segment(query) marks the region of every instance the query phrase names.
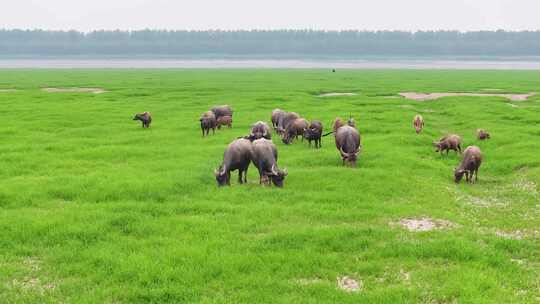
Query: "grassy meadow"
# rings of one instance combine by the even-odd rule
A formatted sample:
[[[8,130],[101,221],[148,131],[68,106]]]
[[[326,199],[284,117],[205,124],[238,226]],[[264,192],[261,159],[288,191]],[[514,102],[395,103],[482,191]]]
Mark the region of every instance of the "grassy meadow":
[[[520,103],[497,97],[450,97],[424,103],[395,96],[400,92],[481,92],[487,88],[510,93],[540,92],[540,71],[432,71],[276,70],[200,70],[0,70],[0,104],[3,113],[0,128],[0,303],[540,303],[540,94]],[[279,166],[289,171],[283,189],[259,186],[256,167],[250,166],[247,185],[238,185],[235,171],[231,187],[218,188],[213,173],[221,162],[226,145],[237,137],[248,134],[250,125],[259,120],[269,121],[271,110],[278,107],[324,123],[326,133],[335,117],[355,117],[364,148],[356,168],[343,167],[332,136],[325,137],[318,151],[298,141],[287,147],[274,135],[279,154]],[[477,184],[453,183],[453,170],[461,159],[453,152],[442,156],[435,152],[431,142],[448,133],[461,134],[465,145],[478,145],[485,155]],[[198,119],[201,113],[220,103],[234,107],[233,128],[217,131],[215,136],[202,138]],[[441,220],[448,224],[429,232],[408,231],[399,221],[410,218]],[[42,92],[42,87],[97,87],[107,90],[106,94]],[[148,130],[131,120],[135,112],[152,111],[154,121]],[[358,292],[340,290],[337,280],[345,275],[359,283]],[[427,123],[421,136],[414,132],[411,119],[420,112]],[[480,142],[474,137],[476,128],[486,128],[491,134],[491,140]],[[314,96],[322,92],[354,92],[359,95],[321,98]]]

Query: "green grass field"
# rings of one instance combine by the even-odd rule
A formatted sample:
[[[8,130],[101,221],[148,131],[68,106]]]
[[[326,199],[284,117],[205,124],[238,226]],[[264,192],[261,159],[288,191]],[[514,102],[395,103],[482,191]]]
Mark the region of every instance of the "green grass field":
[[[540,303],[540,94],[520,103],[496,97],[453,97],[427,102],[388,97],[403,91],[434,92],[478,92],[488,88],[513,93],[540,92],[540,71],[400,71],[242,70],[0,70],[0,89],[19,89],[0,93],[2,116],[0,131],[0,303]],[[256,167],[250,166],[247,185],[239,185],[234,174],[231,187],[218,188],[212,172],[220,165],[226,145],[238,136],[246,135],[252,122],[270,119],[271,110],[276,107],[300,113],[304,118],[322,120],[326,132],[335,116],[355,117],[364,147],[356,168],[343,167],[332,136],[324,137],[321,150],[310,149],[299,141],[287,147],[275,136],[280,167],[289,169],[284,189],[260,187]],[[475,185],[453,183],[453,169],[461,159],[454,152],[440,157],[430,143],[446,133],[460,133],[466,145],[480,145],[485,158]],[[230,104],[235,110],[233,128],[202,139],[198,119],[201,113],[218,104]],[[425,218],[449,221],[451,226],[424,232],[409,231],[398,223],[403,218]],[[101,87],[106,93],[46,93],[41,87]],[[155,120],[147,131],[131,119],[135,112],[151,111]],[[346,275],[362,285],[359,292],[346,292],[338,287],[337,279]],[[422,135],[415,134],[411,120],[416,113],[423,114],[427,124]],[[321,92],[357,92],[357,96],[322,98],[313,96]],[[474,138],[477,127],[489,130],[493,139],[481,143]]]

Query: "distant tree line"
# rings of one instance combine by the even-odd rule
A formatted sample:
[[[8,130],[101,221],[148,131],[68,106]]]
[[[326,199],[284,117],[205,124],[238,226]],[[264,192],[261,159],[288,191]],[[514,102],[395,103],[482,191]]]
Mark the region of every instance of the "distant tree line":
[[[114,55],[185,56],[272,56],[281,57],[316,56],[341,56],[350,57],[373,56],[540,56],[540,31],[523,31],[519,32],[495,31],[462,32],[456,31],[420,31],[416,32],[394,31],[334,31],[292,30],[186,31],[149,30],[131,31],[95,31],[87,33],[74,31],[14,30],[0,30],[0,55],[34,55],[45,56],[85,55],[108,56]]]

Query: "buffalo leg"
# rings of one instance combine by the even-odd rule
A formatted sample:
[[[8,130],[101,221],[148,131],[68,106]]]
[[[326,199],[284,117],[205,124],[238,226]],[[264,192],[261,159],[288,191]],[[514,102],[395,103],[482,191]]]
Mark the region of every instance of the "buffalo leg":
[[[243,184],[243,180],[242,177],[243,171],[242,169],[238,169],[239,173],[238,174],[238,180],[240,184]]]

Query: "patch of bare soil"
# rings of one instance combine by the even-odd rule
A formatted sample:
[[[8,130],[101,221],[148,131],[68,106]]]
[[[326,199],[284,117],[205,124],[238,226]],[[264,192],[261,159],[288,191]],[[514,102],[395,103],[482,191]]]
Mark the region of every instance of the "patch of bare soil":
[[[437,229],[453,228],[456,225],[451,222],[446,220],[442,220],[426,218],[411,218],[407,219],[401,219],[398,223],[410,231],[417,232],[429,231]]]
[[[347,276],[342,276],[344,277],[338,277],[337,280],[337,284],[339,288],[347,292],[358,292],[362,290],[363,288],[363,282],[360,280],[356,280]]]
[[[358,94],[354,93],[343,93],[335,92],[332,92],[328,93],[322,93],[316,96],[319,97],[329,97],[346,96],[355,96]]]
[[[42,92],[43,91],[50,93],[86,93],[101,94],[107,92],[107,91],[101,88],[55,88],[49,87],[47,88],[42,88]]]
[[[399,93],[399,95],[408,99],[419,101],[425,101],[434,100],[445,97],[459,96],[478,97],[501,97],[506,98],[512,101],[525,101],[536,93],[520,94],[511,94],[489,93],[429,93],[429,94],[413,92],[402,92],[404,93]]]

